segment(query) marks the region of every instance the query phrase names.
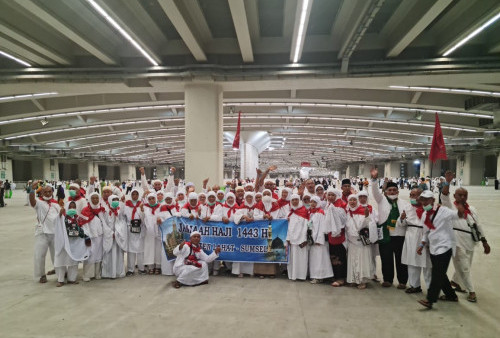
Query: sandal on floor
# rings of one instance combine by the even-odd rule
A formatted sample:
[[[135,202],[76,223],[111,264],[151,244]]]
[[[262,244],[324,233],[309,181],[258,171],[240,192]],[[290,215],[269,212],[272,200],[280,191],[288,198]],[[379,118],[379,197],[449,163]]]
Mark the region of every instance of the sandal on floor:
[[[53,269],[49,271],[48,270],[47,275],[54,275],[55,273],[55,269]]]
[[[466,293],[466,290],[462,289],[460,285],[455,282],[451,281],[450,283],[452,287],[453,287],[455,292]]]
[[[173,281],[175,282],[172,282],[172,286],[177,289],[178,289],[183,285],[179,282],[177,281]]]
[[[449,298],[445,295],[443,295],[439,297],[439,300],[443,301],[458,302],[458,297],[453,298]]]
[[[56,287],[61,287],[65,284],[63,282],[57,282]]]
[[[155,274],[154,273],[154,269],[150,269],[149,271],[148,269],[148,274],[151,275]]]
[[[44,274],[44,276],[40,277],[39,282],[40,283],[45,283],[47,282],[47,278]]]
[[[161,269],[155,269],[154,274],[156,275],[160,275],[161,273]]]
[[[345,285],[345,282],[342,282],[336,281],[331,284],[333,287],[340,287]]]
[[[425,307],[429,309],[432,309],[432,303],[431,303],[424,299],[420,300],[418,300],[418,303]]]
[[[68,281],[67,284],[74,284],[75,285],[80,283],[77,281]]]
[[[356,287],[359,289],[366,289],[367,287],[367,285],[365,284],[360,284]]]
[[[467,301],[475,303],[477,302],[477,298],[474,294],[474,296],[472,296],[469,294],[468,298],[467,296]]]
[[[404,291],[409,294],[417,293],[421,293],[422,291],[421,287],[413,288],[415,287],[411,287]]]

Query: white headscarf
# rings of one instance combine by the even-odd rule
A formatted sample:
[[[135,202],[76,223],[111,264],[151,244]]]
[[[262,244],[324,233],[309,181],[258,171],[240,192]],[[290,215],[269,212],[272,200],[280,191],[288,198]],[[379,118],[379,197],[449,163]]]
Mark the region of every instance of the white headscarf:
[[[290,198],[290,204],[290,208],[295,210],[303,206],[303,204],[301,200],[300,201],[300,196],[297,194],[292,194]],[[294,207],[292,204],[291,200],[293,200],[294,199],[298,199],[299,201],[299,203],[297,207]]]
[[[108,202],[111,207],[111,202],[114,201],[112,200],[116,198],[118,199],[120,198],[116,195],[110,195],[108,198]]]
[[[236,198],[234,193],[230,192],[226,194],[226,203],[231,207],[233,207],[236,202]],[[228,198],[231,197],[233,197],[234,201],[233,204],[229,204],[228,202]]]
[[[165,204],[169,206],[174,205],[175,203],[174,197],[173,193],[169,192],[167,193],[165,193],[164,198]],[[166,202],[167,198],[171,198],[173,202],[169,203]]]
[[[89,204],[90,205],[92,209],[98,209],[100,206],[100,200],[101,198],[99,194],[100,193],[94,192],[90,194],[87,199]],[[98,204],[93,204],[91,198],[95,195],[99,197],[99,201]]]
[[[255,204],[255,196],[253,192],[245,192],[244,197],[244,205],[248,207],[253,207]],[[250,204],[247,203],[247,199],[246,201],[247,196],[252,196],[252,203]]]
[[[353,198],[356,199],[357,203],[356,207],[352,208],[348,203],[348,205],[349,210],[353,211],[357,209],[359,206],[359,200],[356,194],[350,194],[348,197],[348,201],[349,203],[349,200]]]

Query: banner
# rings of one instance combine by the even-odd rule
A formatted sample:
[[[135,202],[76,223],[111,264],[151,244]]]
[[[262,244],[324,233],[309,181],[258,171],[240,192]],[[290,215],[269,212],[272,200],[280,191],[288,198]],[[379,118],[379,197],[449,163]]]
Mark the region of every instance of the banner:
[[[243,222],[237,225],[232,222],[225,224],[221,222],[204,222],[200,220],[177,217],[171,217],[163,222],[160,226],[164,251],[168,260],[173,260],[177,257],[172,253],[176,246],[184,240],[189,241],[191,231],[197,231],[201,232],[201,245],[205,253],[209,254],[218,246],[222,247],[218,260],[234,262],[279,263],[288,263],[287,251],[285,247],[288,225],[288,220],[256,221],[249,223]]]

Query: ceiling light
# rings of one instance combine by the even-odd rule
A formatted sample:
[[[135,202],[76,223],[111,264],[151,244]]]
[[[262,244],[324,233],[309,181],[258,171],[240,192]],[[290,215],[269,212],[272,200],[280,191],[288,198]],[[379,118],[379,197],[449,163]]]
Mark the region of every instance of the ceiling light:
[[[399,89],[406,89],[418,91],[433,91],[446,92],[458,94],[470,94],[480,96],[500,96],[500,92],[489,91],[479,90],[467,89],[455,88],[433,87],[411,86],[406,86],[392,85],[388,88]]]
[[[56,95],[59,93],[55,92],[48,92],[46,93],[24,94],[15,95],[0,97],[0,101],[12,101],[17,100],[28,99],[36,98],[42,96]]]
[[[305,33],[305,28],[306,20],[308,16],[310,11],[309,4],[309,0],[302,0],[302,5],[299,23],[299,27],[297,31],[297,33],[295,45],[295,49],[293,59],[293,63],[297,63],[299,61],[304,41]]]
[[[8,53],[1,51],[0,50],[0,55],[2,55],[6,57],[19,63],[20,64],[25,66],[26,67],[31,67],[31,64],[28,63]]]
[[[87,0],[88,3],[102,16],[126,39],[152,64],[155,66],[159,65],[155,58],[147,52],[144,48],[140,46],[138,42],[133,39],[110,15],[100,6],[93,0]]]
[[[416,112],[415,115],[415,119],[419,121],[423,120],[422,119],[423,115],[421,112]]]
[[[490,19],[482,25],[466,36],[466,37],[444,52],[442,56],[446,57],[447,56],[466,43],[477,35],[500,18],[500,13],[497,13],[494,17]]]
[[[50,122],[46,119],[48,118],[44,118],[40,121],[42,125],[43,126],[44,126],[48,124]]]

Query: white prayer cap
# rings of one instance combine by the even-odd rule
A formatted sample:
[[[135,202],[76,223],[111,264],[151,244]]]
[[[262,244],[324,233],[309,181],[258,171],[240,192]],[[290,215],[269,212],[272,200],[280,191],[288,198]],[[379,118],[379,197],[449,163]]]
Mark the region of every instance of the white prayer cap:
[[[77,189],[78,191],[80,188],[80,186],[76,183],[72,183],[68,186],[71,188],[72,187]]]
[[[92,196],[96,195],[97,196],[100,198],[100,197],[99,193],[95,192],[93,192],[87,197],[89,198],[87,198],[90,203],[91,201]]]
[[[115,186],[112,190],[112,193],[115,195],[121,195],[122,192],[121,192],[120,188],[116,187]]]
[[[149,197],[155,197],[153,198],[157,199],[157,194],[153,192],[152,192],[147,195],[147,199],[151,198]]]
[[[191,231],[190,237],[195,236],[193,235],[197,235],[201,236],[201,233],[198,231],[193,231],[192,233]]]
[[[169,192],[168,192],[166,193],[165,193],[164,197],[166,198],[164,199],[171,198],[173,199],[174,197],[173,193]]]
[[[198,194],[194,192],[191,192],[188,197],[188,200],[198,200]]]
[[[185,186],[186,188],[192,186],[194,186],[194,183],[192,182],[188,182]]]
[[[133,192],[138,192],[136,193],[140,194],[139,190],[137,188],[133,188],[131,191],[131,195]]]
[[[244,187],[242,186],[237,186],[235,189],[235,191],[242,190],[244,190]]]
[[[198,192],[198,197],[204,195],[202,196],[206,196],[206,194],[204,192],[200,192],[199,194]]]
[[[348,201],[353,198],[357,200],[358,201],[359,201],[358,198],[359,197],[355,194],[350,194],[348,197]]]
[[[49,183],[45,183],[44,186],[45,187],[49,187],[53,189],[53,185]]]
[[[261,196],[264,194],[261,192],[257,192],[256,191],[255,196],[260,195]]]
[[[272,191],[268,189],[264,189],[262,192],[262,194],[266,192],[268,192],[272,197]]]
[[[338,190],[339,189],[329,188],[327,191],[327,193],[334,193],[338,199],[339,198],[342,196],[342,191]]]
[[[207,196],[207,198],[211,196],[217,197],[215,192],[213,191],[209,191],[211,192],[208,192],[206,196]]]
[[[230,198],[228,197],[233,197],[235,199],[236,198],[234,193],[232,192],[228,192],[226,195],[226,199]]]
[[[421,199],[422,198],[434,198],[434,196],[433,192],[429,190],[426,190],[424,191],[420,194]]]
[[[255,196],[253,192],[245,192],[244,196],[245,200],[247,196],[251,196],[254,197]]]
[[[120,198],[116,195],[110,195],[108,198],[108,202],[110,205],[113,200],[113,199],[117,198],[118,199]]]
[[[221,193],[224,194],[226,193],[222,190],[218,190],[217,193],[217,195]]]
[[[179,189],[176,194],[177,197],[181,194],[185,195],[186,193],[187,192],[183,189]]]
[[[324,191],[324,189],[323,185],[319,184],[315,186],[315,191],[319,190],[317,189],[319,188],[323,189]]]
[[[160,195],[165,196],[164,192],[161,190],[160,190],[155,193],[158,195],[162,194]]]
[[[321,203],[321,198],[320,200],[319,196],[313,196],[311,199],[311,201],[315,201],[318,205],[319,204]]]
[[[295,199],[299,199],[300,201],[300,196],[297,194],[292,194],[291,196],[291,200]]]
[[[152,184],[158,183],[162,184],[162,181],[158,179],[156,179],[152,181]]]
[[[112,187],[110,186],[105,186],[102,188],[102,192],[103,191],[107,190],[112,191]]]
[[[359,199],[360,196],[364,196],[368,197],[368,193],[366,191],[363,190],[359,192],[358,193],[357,195]]]

